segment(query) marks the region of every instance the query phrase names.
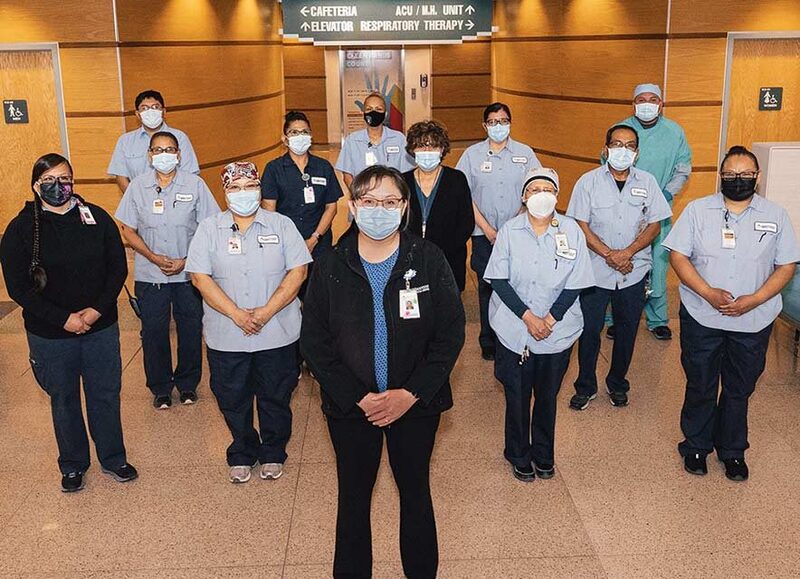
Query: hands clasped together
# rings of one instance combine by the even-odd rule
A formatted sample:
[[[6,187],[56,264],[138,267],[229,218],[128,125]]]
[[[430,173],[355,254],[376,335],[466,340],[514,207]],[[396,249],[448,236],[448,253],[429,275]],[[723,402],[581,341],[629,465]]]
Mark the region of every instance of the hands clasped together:
[[[89,308],[85,308],[77,312],[71,313],[63,327],[66,331],[77,334],[83,334],[89,331],[91,327],[101,316],[100,312],[90,307]]]
[[[258,334],[262,329],[271,319],[271,315],[266,311],[266,307],[263,306],[255,309],[248,309],[238,308],[229,316],[238,327],[242,330],[245,335],[251,335]]]
[[[748,312],[757,307],[760,303],[755,296],[751,294],[735,297],[728,291],[720,288],[709,288],[703,297],[713,307],[725,316],[738,317]]]
[[[529,310],[525,312],[522,318],[523,322],[525,323],[529,333],[535,340],[540,341],[545,339],[550,336],[557,321],[549,312],[545,317],[541,318],[535,315]]]
[[[416,403],[417,399],[412,393],[404,389],[391,389],[381,393],[369,393],[357,404],[364,412],[368,420],[374,425],[380,427],[385,427],[396,421],[400,418]]]

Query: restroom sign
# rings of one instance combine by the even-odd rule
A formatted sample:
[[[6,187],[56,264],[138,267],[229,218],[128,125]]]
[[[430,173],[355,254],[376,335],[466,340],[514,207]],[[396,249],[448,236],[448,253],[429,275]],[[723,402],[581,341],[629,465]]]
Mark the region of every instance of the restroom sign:
[[[3,100],[3,104],[5,123],[8,124],[25,124],[29,123],[28,116],[27,100]]]
[[[782,106],[782,101],[783,87],[760,87],[759,104],[759,110],[764,111],[781,110]]]

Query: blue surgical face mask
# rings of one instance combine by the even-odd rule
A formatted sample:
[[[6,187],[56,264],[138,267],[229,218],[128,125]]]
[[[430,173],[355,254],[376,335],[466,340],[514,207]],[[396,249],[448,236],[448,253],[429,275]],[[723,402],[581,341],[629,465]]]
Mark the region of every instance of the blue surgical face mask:
[[[441,162],[441,151],[415,151],[415,160],[418,167],[424,171],[429,172],[437,168]]]
[[[288,148],[297,155],[302,155],[308,151],[312,143],[312,137],[309,135],[296,135],[294,136],[288,137]]]
[[[179,165],[178,154],[162,153],[161,154],[153,155],[152,160],[152,165],[158,172],[166,175],[170,173]]]
[[[379,241],[385,239],[398,230],[402,219],[403,212],[401,209],[389,210],[381,206],[372,208],[362,207],[358,207],[355,218],[359,230],[372,239]]]
[[[228,208],[235,214],[241,217],[247,217],[255,213],[260,206],[261,198],[261,191],[257,187],[236,192],[226,193],[226,197]]]
[[[496,124],[496,125],[487,127],[487,132],[489,137],[493,142],[500,143],[504,141],[509,137],[511,128],[509,123],[509,125]]]
[[[624,171],[630,168],[633,164],[637,153],[624,147],[618,147],[616,148],[608,148],[608,162],[616,171]]]
[[[641,122],[648,123],[656,119],[659,115],[659,105],[654,103],[639,103],[635,105],[635,115]]]

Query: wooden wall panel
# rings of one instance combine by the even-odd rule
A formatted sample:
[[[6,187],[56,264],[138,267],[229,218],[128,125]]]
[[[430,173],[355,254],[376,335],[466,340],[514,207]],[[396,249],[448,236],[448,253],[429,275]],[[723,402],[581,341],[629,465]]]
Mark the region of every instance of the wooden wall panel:
[[[432,118],[444,124],[448,131],[449,138],[453,141],[474,141],[486,139],[486,134],[482,127],[482,116],[484,105],[472,108],[450,109],[446,108],[432,110]]]
[[[714,38],[712,39],[674,39],[669,42],[668,80],[666,99],[668,104],[672,101],[721,101],[723,97],[725,68],[726,38]]]
[[[462,76],[435,76],[432,86],[432,94],[433,112],[442,107],[477,106],[484,107],[491,102],[490,75],[466,75]]]
[[[683,127],[689,144],[692,149],[694,166],[715,166],[717,162],[718,143],[720,130],[721,106],[702,106],[700,107],[665,107],[665,115],[677,122]]]
[[[564,214],[569,203],[574,186],[578,179],[585,173],[599,166],[599,161],[595,162],[578,161],[549,155],[542,151],[536,151],[537,156],[543,166],[555,169],[559,176],[559,180],[561,189],[558,198],[557,209]]]
[[[67,125],[69,134],[71,158],[77,179],[104,179],[108,177],[106,170],[118,138],[122,131],[122,118],[102,117],[98,118],[69,118]]]
[[[327,103],[325,87],[325,79],[317,79],[285,78],[286,103],[288,109],[297,109],[302,110],[306,108],[317,109],[327,109]]]
[[[44,0],[0,0],[0,42],[43,42],[48,41],[71,42],[85,42],[114,41],[113,1],[109,0],[60,1]]]
[[[306,110],[305,113],[312,125],[313,141],[320,145],[328,143],[328,128],[327,111],[310,111]],[[286,109],[289,110],[288,103]]]
[[[433,45],[432,50],[432,67],[434,75],[446,74],[487,73],[491,71],[491,43],[482,41],[472,41],[457,45]]]
[[[288,76],[325,76],[324,48],[312,45],[293,43],[284,43],[283,48],[284,67]]]
[[[68,48],[60,50],[60,57],[65,108],[67,113],[82,112],[119,112],[121,107],[120,98],[119,75],[116,48]]]
[[[701,2],[694,0],[672,0],[671,32],[676,33],[726,32],[735,31],[790,30],[800,29],[800,7],[797,0],[772,0],[765,2],[750,0],[708,0]]]
[[[209,187],[221,208],[226,208],[226,203],[220,175],[225,164],[221,164],[202,169],[200,175]],[[253,156],[243,156],[235,160],[240,161],[249,161],[255,163],[258,169],[260,175],[268,162],[283,151],[282,147],[278,147],[268,152]]]

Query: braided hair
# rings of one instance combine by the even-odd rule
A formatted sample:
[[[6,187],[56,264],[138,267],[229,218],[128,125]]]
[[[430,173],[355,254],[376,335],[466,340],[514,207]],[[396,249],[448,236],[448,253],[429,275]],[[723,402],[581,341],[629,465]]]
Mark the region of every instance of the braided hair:
[[[34,290],[38,293],[43,290],[47,283],[46,270],[42,267],[40,259],[41,253],[41,221],[42,209],[41,200],[33,187],[44,173],[63,164],[68,166],[72,173],[72,167],[67,158],[55,153],[49,153],[37,159],[33,166],[31,180],[31,188],[34,193],[34,209],[32,254],[29,272]]]

